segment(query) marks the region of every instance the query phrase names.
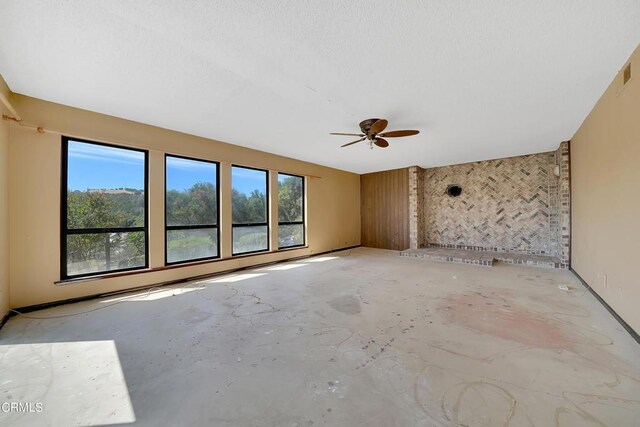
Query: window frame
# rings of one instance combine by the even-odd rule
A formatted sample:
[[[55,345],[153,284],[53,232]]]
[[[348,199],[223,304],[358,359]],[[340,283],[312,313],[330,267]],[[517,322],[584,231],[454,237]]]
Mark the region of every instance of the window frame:
[[[115,273],[147,269],[149,269],[149,150],[134,148],[62,135],[61,140],[61,171],[60,226],[60,274],[61,280],[103,276]],[[117,227],[74,229],[68,229],[68,150],[69,142],[76,142],[144,153],[144,225],[140,227]],[[112,233],[133,233],[135,232],[144,232],[145,238],[145,263],[141,266],[120,269],[104,270],[94,272],[69,275],[67,265],[67,236],[72,235]]]
[[[280,246],[278,238],[278,250],[285,250],[293,248],[305,247],[307,245],[306,234],[306,180],[304,176],[282,172],[278,172],[278,176],[282,175],[299,178],[302,180],[302,221],[287,221],[281,222],[278,217],[278,228],[282,225],[302,225],[303,233],[303,242],[300,244],[288,246]],[[278,192],[278,211],[279,209],[279,190]],[[278,185],[278,191],[279,189],[279,183]]]
[[[176,265],[209,260],[219,259],[221,253],[220,246],[220,236],[221,238],[220,227],[220,163],[215,161],[165,153],[164,158],[164,224],[165,230],[164,234],[165,248],[164,261],[166,266]],[[216,225],[188,225],[172,226],[168,225],[167,204],[167,158],[169,157],[206,163],[208,163],[216,165]],[[217,240],[216,256],[196,258],[186,260],[170,262],[168,260],[168,232],[175,230],[192,230],[211,229],[216,228]]]
[[[269,226],[270,220],[270,172],[269,170],[235,164],[231,164],[231,194],[233,191],[233,167],[265,172],[265,184],[266,189],[265,198],[265,223],[242,223],[236,224],[233,220],[233,202],[232,200],[231,213],[231,252],[232,256],[240,256],[259,253],[268,252],[271,250],[271,241],[270,243],[271,227]],[[233,231],[235,227],[249,227],[253,226],[266,226],[267,230],[267,248],[258,250],[235,253],[234,251],[233,236]]]

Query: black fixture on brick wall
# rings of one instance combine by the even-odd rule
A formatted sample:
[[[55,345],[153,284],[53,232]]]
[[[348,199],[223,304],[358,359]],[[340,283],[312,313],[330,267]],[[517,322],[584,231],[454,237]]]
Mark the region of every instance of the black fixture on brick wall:
[[[460,185],[456,184],[452,184],[448,186],[447,190],[447,194],[451,197],[457,197],[461,195],[462,193],[462,188]]]

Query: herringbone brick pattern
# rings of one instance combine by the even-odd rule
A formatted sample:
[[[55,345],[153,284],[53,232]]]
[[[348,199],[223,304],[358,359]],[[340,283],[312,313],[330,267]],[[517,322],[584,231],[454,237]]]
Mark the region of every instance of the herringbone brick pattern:
[[[427,244],[468,246],[500,251],[513,251],[534,254],[548,254],[552,252],[552,242],[550,218],[551,211],[550,204],[557,201],[550,199],[550,181],[554,179],[553,170],[555,162],[554,153],[539,154],[435,168],[425,170],[425,223]],[[445,193],[449,184],[460,184],[464,190],[459,197],[450,197]]]

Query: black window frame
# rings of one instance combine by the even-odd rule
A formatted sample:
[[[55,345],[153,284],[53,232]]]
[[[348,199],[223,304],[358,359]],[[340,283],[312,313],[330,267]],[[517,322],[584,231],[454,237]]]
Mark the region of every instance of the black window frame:
[[[256,223],[234,223],[233,218],[233,205],[232,203],[231,222],[232,231],[231,234],[231,250],[232,256],[238,256],[258,253],[269,252],[271,247],[270,237],[271,231],[269,224],[270,216],[270,175],[269,170],[235,164],[231,164],[231,189],[233,190],[233,167],[259,171],[265,173],[266,192],[265,197],[265,222]],[[253,226],[267,226],[267,248],[258,250],[235,253],[234,251],[233,238],[233,231],[235,227],[250,227]]]
[[[164,160],[164,221],[165,231],[164,235],[165,245],[165,257],[164,261],[166,266],[196,262],[216,259],[220,258],[220,207],[220,163],[215,161],[171,154],[165,153]],[[167,222],[168,218],[167,211],[167,158],[170,157],[213,164],[216,165],[216,225],[191,225],[169,226]],[[208,257],[197,258],[172,262],[168,262],[168,232],[175,230],[210,229],[215,227],[217,234],[217,245],[216,256]]]
[[[282,172],[278,172],[278,176],[282,175],[299,178],[302,180],[302,221],[290,221],[280,222],[278,217],[278,228],[282,225],[302,225],[303,233],[303,243],[295,245],[287,246],[280,246],[278,241],[278,249],[288,249],[302,247],[306,246],[306,184],[306,180],[304,176]],[[278,210],[279,208],[279,196],[278,198]],[[278,181],[279,184],[279,178]]]
[[[60,211],[60,242],[61,246],[60,261],[60,276],[62,280],[91,277],[97,277],[129,271],[148,269],[149,265],[149,156],[148,150],[95,141],[62,135],[61,140],[61,188]],[[69,142],[76,142],[132,151],[144,153],[144,227],[117,227],[74,229],[68,228],[68,155],[68,148]],[[88,273],[69,275],[67,267],[67,239],[68,235],[110,233],[133,233],[136,232],[145,232],[145,263],[141,266],[119,269],[105,270]]]

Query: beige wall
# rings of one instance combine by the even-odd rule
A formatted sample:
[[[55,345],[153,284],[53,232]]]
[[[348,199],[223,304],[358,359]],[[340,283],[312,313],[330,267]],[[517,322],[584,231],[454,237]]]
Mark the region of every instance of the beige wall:
[[[9,181],[9,122],[0,119],[0,320],[8,312],[9,306]],[[0,92],[7,97],[9,94],[9,89],[0,75]],[[2,114],[8,114],[10,113],[1,106],[0,107]]]
[[[61,132],[66,135],[148,149],[150,153],[149,181],[150,213],[150,268],[162,267],[164,260],[164,165],[163,160],[164,152],[221,161],[221,214],[222,256],[229,255],[231,232],[229,219],[231,214],[230,181],[230,163],[312,176],[307,181],[307,232],[308,248],[219,261],[200,265],[114,278],[61,285],[54,284],[60,277],[60,206],[61,138],[59,133],[38,134],[35,130],[11,124],[9,157],[10,165],[10,191],[11,307],[18,307],[124,289],[299,256],[307,255],[360,244],[360,179],[358,175],[257,151],[68,107],[14,94],[14,106],[26,122]]]
[[[622,73],[618,74],[571,140],[572,196],[572,246],[571,263],[573,268],[635,331],[640,332],[640,265],[638,260],[640,236],[640,46],[631,56],[632,78],[623,88]]]

